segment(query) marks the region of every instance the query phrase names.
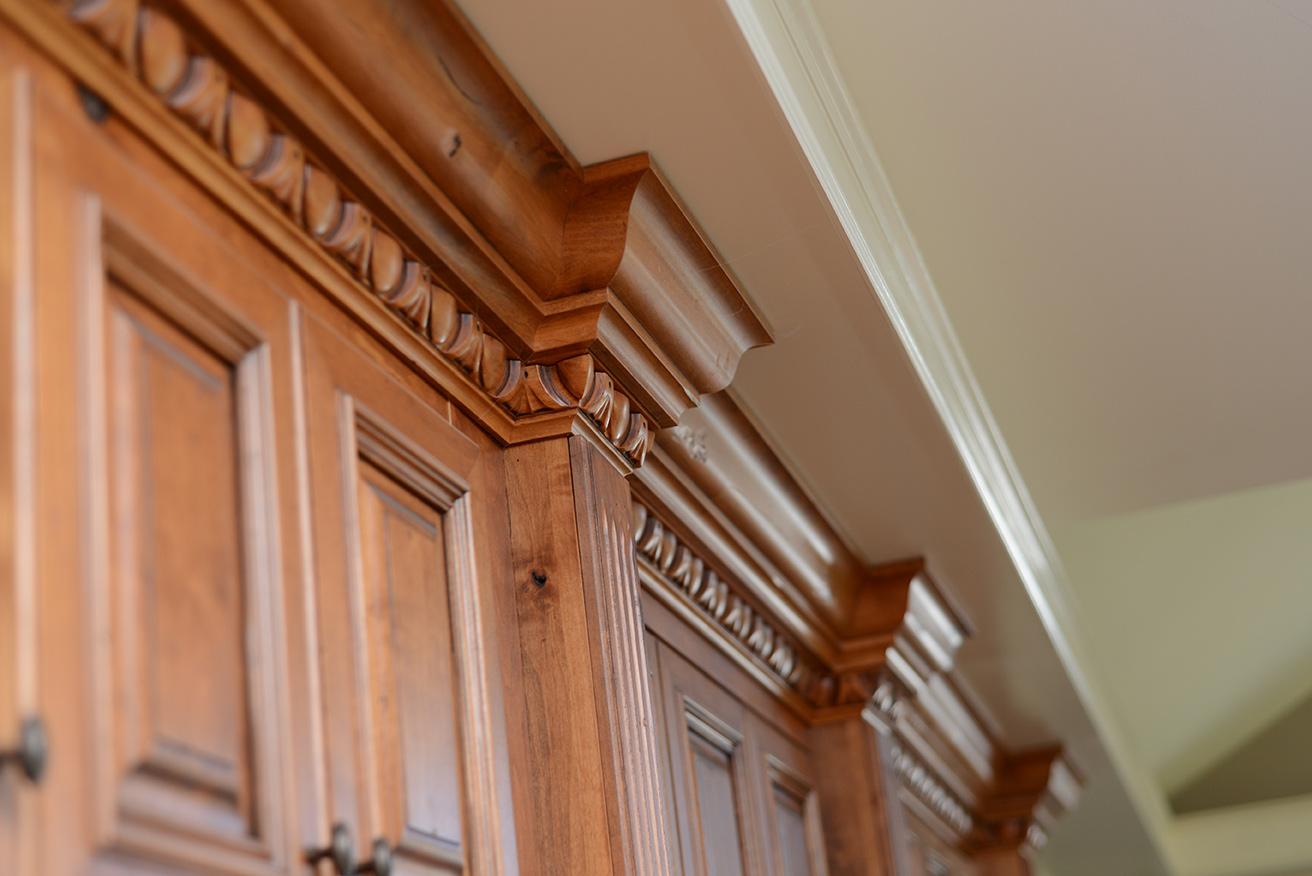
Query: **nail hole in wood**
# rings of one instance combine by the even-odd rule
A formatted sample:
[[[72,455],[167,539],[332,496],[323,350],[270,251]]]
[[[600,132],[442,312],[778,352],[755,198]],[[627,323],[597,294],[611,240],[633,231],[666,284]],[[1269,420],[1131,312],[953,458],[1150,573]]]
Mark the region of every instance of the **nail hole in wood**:
[[[97,124],[103,123],[109,117],[109,107],[102,97],[91,90],[82,83],[77,83],[77,90],[80,102],[84,111],[91,120]]]

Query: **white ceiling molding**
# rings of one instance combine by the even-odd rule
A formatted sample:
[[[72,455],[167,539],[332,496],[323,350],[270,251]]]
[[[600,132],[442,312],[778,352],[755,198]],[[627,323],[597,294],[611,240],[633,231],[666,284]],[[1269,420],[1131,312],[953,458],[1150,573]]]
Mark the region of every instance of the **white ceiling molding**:
[[[829,199],[860,262],[960,454],[1058,654],[1160,854],[1175,865],[1172,817],[1160,788],[1135,757],[1097,679],[1072,611],[1072,599],[1061,562],[988,408],[865,129],[851,101],[814,12],[807,0],[725,0]]]

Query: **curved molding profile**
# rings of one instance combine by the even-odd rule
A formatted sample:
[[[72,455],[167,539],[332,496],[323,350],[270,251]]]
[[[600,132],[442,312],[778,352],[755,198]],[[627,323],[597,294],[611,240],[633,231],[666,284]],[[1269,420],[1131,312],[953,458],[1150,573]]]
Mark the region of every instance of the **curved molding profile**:
[[[964,803],[940,781],[936,775],[919,759],[896,742],[889,746],[894,772],[906,788],[946,824],[955,834],[959,842],[968,836],[974,824],[974,819]]]
[[[1039,851],[1046,845],[1049,830],[1062,815],[1075,805],[1080,793],[1082,782],[1059,748],[1044,748],[1007,756],[1002,762],[992,787],[977,807],[974,828],[964,845],[975,854],[993,849],[1021,849],[1027,854]]]
[[[771,343],[770,333],[749,300],[739,294],[734,280],[648,155],[639,155],[583,169],[585,189],[566,224],[566,247],[594,253],[582,262],[593,274],[567,283],[567,288],[607,288],[616,305],[603,310],[597,325],[597,354],[612,372],[625,375],[634,387],[642,387],[649,409],[670,414],[662,426],[674,426],[686,410],[697,405],[701,396],[720,391],[731,383],[740,355],[724,356],[724,350],[741,351]],[[672,349],[679,360],[677,370],[664,367],[652,353]],[[597,236],[607,230],[624,236],[609,246],[597,247]]]
[[[582,168],[500,67],[453,3],[428,0],[356,0],[325,15],[319,0],[175,0],[246,68],[267,70],[273,57],[300,75],[296,82],[259,78],[280,103],[299,107],[298,120],[341,153],[341,166],[379,206],[398,202],[406,228],[417,244],[440,228],[436,252],[454,249],[448,268],[465,283],[506,345],[535,361],[555,361],[588,351],[658,428],[671,427],[699,397],[727,386],[745,350],[770,342],[770,333],[702,233],[645,153]]]
[[[460,307],[454,295],[437,280],[435,269],[410,253],[388,230],[254,100],[242,92],[222,65],[207,55],[196,52],[179,24],[170,16],[134,0],[80,0],[69,8],[69,16],[96,37],[151,93],[189,123],[212,149],[216,150],[326,252],[343,264],[364,291],[378,298],[447,361],[457,366],[480,390],[516,417],[575,409],[592,421],[602,436],[634,466],[642,465],[655,437],[649,422],[587,352],[552,364],[528,363],[509,355],[506,344],[493,335],[476,315]]]

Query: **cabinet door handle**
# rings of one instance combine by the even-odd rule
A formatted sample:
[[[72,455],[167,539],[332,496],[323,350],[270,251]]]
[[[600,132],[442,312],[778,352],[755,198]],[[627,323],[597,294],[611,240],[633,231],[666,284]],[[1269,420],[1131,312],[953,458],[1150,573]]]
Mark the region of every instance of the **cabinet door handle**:
[[[332,828],[329,845],[320,848],[308,850],[305,856],[307,863],[314,865],[323,860],[330,860],[338,876],[350,876],[356,872],[356,860],[354,846],[349,830],[344,823],[338,822]]]
[[[49,758],[49,743],[44,721],[36,716],[24,719],[20,726],[18,742],[15,748],[0,750],[0,766],[15,765],[32,784],[39,785],[47,767]]]
[[[370,859],[362,863],[354,872],[358,874],[373,874],[373,876],[391,876],[393,864],[393,854],[391,848],[386,839],[380,837],[374,840],[372,847],[372,854]]]

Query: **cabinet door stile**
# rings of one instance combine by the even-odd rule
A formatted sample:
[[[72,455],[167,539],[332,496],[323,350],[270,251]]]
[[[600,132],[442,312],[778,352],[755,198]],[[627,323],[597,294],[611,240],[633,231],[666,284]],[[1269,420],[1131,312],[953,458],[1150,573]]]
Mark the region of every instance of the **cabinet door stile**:
[[[6,331],[0,358],[0,524],[0,744],[13,744],[24,720],[37,716],[36,597],[34,516],[35,512],[35,400],[33,251],[32,82],[27,71],[12,61],[0,68],[0,324]],[[16,782],[0,779],[0,870],[22,873],[34,870],[33,820],[27,815],[33,805],[32,792]]]

